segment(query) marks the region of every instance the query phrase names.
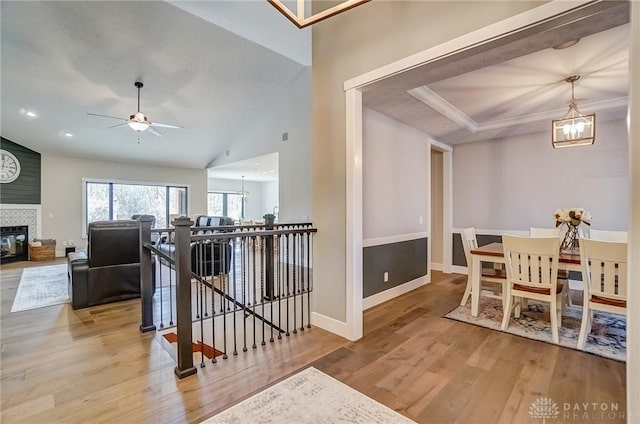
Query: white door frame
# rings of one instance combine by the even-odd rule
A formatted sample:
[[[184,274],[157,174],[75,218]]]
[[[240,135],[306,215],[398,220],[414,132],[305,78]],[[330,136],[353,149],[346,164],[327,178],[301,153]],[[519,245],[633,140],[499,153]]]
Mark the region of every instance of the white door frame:
[[[442,172],[443,196],[442,200],[443,226],[442,240],[443,268],[444,273],[452,273],[452,212],[453,206],[452,177],[452,159],[453,147],[445,144],[434,139],[430,138],[430,148],[443,153],[443,167]],[[430,201],[429,218],[431,220],[433,206]],[[430,227],[429,245],[431,246],[432,240],[432,228]],[[429,185],[431,191],[432,180]],[[432,258],[430,251],[430,258]]]
[[[362,338],[362,287],[363,281],[362,258],[362,224],[363,220],[362,199],[362,87],[418,66],[489,42],[510,32],[549,18],[585,4],[590,1],[570,2],[556,0],[467,34],[366,73],[345,82],[346,102],[346,277],[346,337],[352,340]],[[640,81],[636,78],[630,78],[630,111],[635,112],[634,121],[629,124],[630,156],[630,204],[629,217],[640,217],[640,147],[640,125],[636,118],[640,109]],[[640,294],[633,288],[640,287],[640,263],[637,259],[640,249],[640,235],[640,221],[629,219],[630,240],[628,334],[640,334]],[[636,379],[640,372],[640,341],[628,337],[627,354],[627,421],[640,424],[640,380]],[[631,2],[631,22],[632,30],[630,54],[631,76],[640,69],[640,41],[640,2]]]

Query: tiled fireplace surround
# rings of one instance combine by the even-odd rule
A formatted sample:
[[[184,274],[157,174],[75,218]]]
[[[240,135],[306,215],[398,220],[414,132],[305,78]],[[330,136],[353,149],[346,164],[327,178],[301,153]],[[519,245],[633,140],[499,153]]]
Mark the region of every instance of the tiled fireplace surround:
[[[42,227],[41,210],[41,205],[27,204],[0,204],[0,226],[12,226],[27,225],[28,229],[29,239],[41,238]]]

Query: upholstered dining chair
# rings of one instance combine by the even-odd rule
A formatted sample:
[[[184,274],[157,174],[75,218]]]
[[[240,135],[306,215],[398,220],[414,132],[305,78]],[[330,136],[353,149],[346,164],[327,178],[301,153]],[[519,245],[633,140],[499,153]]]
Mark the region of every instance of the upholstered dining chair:
[[[503,286],[506,281],[506,273],[502,268],[501,264],[497,264],[492,268],[483,268],[481,271],[480,294],[488,297],[499,298],[503,300],[503,307],[504,305]],[[462,230],[461,235],[466,261],[469,268],[467,283],[460,305],[464,306],[471,295],[471,274],[470,269],[472,261],[470,251],[478,247],[478,245],[474,227],[470,227]],[[483,286],[483,283],[488,283],[493,286]]]
[[[580,249],[581,261],[585,283],[583,307],[583,314],[578,344],[578,349],[584,349],[588,335],[591,331],[593,311],[597,310],[626,315],[627,305],[627,242],[612,242],[586,239],[580,241]]]
[[[589,229],[589,238],[593,240],[605,241],[620,242],[628,242],[628,236],[627,231],[615,231],[605,230]]]
[[[564,298],[566,291],[566,285],[558,282],[557,277],[560,241],[559,237],[540,238],[503,235],[503,246],[506,265],[507,280],[506,287],[506,302],[501,328],[504,332],[508,327],[512,309],[515,308],[515,317],[519,317],[523,299],[528,299],[546,302],[550,303],[550,318],[553,343],[559,343],[559,328],[561,324],[561,317],[564,306]]]

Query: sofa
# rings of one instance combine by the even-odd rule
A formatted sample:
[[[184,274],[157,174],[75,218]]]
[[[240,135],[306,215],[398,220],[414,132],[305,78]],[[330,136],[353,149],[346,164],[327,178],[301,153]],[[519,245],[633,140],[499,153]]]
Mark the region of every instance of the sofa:
[[[68,289],[72,308],[76,309],[140,297],[141,292],[140,283],[140,245],[139,241],[140,229],[140,222],[136,220],[117,220],[113,221],[99,221],[88,223],[88,244],[87,253],[81,252],[71,252],[68,257]]]
[[[221,240],[215,241],[208,240],[198,243],[192,242],[190,246],[191,252],[191,268],[193,272],[203,277],[213,276],[221,274],[228,274],[230,270],[232,251],[231,243],[227,240]],[[223,229],[217,230],[209,227],[234,226],[234,221],[232,218],[219,216],[198,216],[195,221],[192,231],[192,235],[204,235],[224,231],[234,231],[231,229]],[[163,236],[158,242],[157,249],[174,258],[175,248],[173,241],[173,237]]]

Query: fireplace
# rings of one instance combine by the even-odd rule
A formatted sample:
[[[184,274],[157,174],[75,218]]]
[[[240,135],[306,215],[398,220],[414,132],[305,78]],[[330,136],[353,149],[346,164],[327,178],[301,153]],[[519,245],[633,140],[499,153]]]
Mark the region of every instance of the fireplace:
[[[0,227],[0,263],[5,263],[19,261],[24,261],[28,260],[28,226],[24,225],[22,226],[8,226]]]

